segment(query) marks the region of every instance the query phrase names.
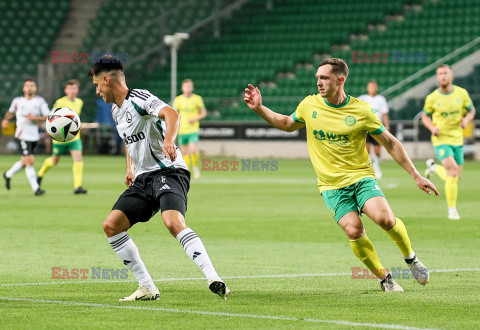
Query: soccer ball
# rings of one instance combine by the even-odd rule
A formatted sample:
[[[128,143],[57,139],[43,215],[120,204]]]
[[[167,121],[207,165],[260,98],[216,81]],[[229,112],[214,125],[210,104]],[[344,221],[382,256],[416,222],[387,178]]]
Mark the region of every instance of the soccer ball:
[[[53,110],[48,116],[46,120],[46,130],[49,135],[55,140],[59,142],[66,142],[70,141],[75,138],[79,131],[81,126],[81,122],[79,117],[77,113],[71,109],[67,107],[61,107]]]

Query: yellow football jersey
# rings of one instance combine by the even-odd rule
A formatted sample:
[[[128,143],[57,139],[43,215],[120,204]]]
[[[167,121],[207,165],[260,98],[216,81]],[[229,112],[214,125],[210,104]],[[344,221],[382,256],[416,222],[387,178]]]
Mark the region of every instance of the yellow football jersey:
[[[344,103],[336,106],[329,103],[319,94],[306,97],[298,106],[296,110],[292,115],[295,121],[305,123],[306,127],[307,142],[310,158],[318,178],[318,185],[320,192],[328,190],[339,189],[353,184],[366,177],[375,178],[365,145],[367,131],[373,135],[381,134],[385,129],[374,110],[368,103],[350,96],[349,95]]]
[[[425,101],[424,112],[433,118],[432,119],[433,125],[439,128],[440,132],[438,136],[431,136],[431,141],[434,146],[445,145],[443,144],[458,146],[463,145],[463,134],[462,129],[459,125],[467,110],[472,107],[472,102],[468,93],[465,89],[454,85],[451,93],[447,94],[443,94],[437,89],[427,96]]]
[[[173,104],[173,108],[177,110],[181,116],[180,126],[178,134],[182,134],[183,135],[188,134],[195,133],[199,131],[199,120],[193,123],[189,123],[189,120],[198,116],[200,112],[200,109],[205,108],[203,100],[201,96],[194,94],[187,98],[183,94],[176,97]]]
[[[80,116],[82,109],[83,105],[83,101],[81,99],[77,98],[76,97],[74,101],[72,101],[66,96],[64,96],[56,101],[53,106],[52,109],[58,108],[61,107],[67,107],[73,110]],[[63,144],[72,142],[80,139],[80,131],[75,138],[68,142],[60,142],[53,140],[51,141],[55,144]]]

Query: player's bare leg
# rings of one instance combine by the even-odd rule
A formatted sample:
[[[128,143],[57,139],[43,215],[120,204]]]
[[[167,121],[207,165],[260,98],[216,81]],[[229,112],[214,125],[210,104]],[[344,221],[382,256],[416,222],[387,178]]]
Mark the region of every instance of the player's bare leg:
[[[130,223],[126,215],[121,210],[112,210],[105,221],[103,223],[103,228],[108,238],[110,244],[113,249],[122,262],[130,269],[137,279],[139,283],[139,287],[132,295],[120,299],[120,301],[151,300],[158,300],[160,296],[158,289],[155,285],[139,254],[138,249],[133,241],[127,233],[127,231],[130,227]]]
[[[381,263],[374,247],[372,243],[367,236],[365,230],[358,214],[356,211],[352,211],[343,216],[338,222],[338,224],[344,231],[347,237],[350,241],[351,247],[354,253],[360,261],[362,261],[369,270],[379,278],[381,289],[388,292],[403,291],[402,287],[398,285]]]
[[[366,201],[362,209],[365,214],[384,230],[399,248],[406,262],[418,283],[425,285],[429,280],[429,270],[416,256],[411,246],[411,243],[405,226],[402,220],[398,218],[396,218],[385,197],[378,196],[370,198]]]
[[[449,156],[442,160],[442,164],[446,171],[445,190],[446,199],[448,207],[448,219],[455,220],[459,220],[460,217],[456,208],[456,204],[458,193],[458,182],[463,166],[461,168],[456,162],[453,156]]]
[[[74,184],[74,193],[77,194],[83,194],[87,193],[87,189],[86,191],[82,186],[83,172],[83,158],[82,151],[78,150],[71,150],[70,153],[72,157],[73,161],[72,172],[73,172]]]
[[[162,212],[162,217],[165,225],[171,234],[173,236],[181,243],[186,253],[198,266],[204,274],[207,280],[210,290],[214,293],[225,299],[231,292],[225,284],[220,278],[216,271],[200,238],[194,231],[186,226],[184,216],[178,210],[167,210]]]

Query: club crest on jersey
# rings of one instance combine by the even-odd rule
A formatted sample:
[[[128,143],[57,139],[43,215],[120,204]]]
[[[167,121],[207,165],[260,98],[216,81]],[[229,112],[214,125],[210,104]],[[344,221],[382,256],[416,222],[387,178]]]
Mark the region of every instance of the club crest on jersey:
[[[348,135],[340,134],[325,132],[322,130],[314,130],[313,133],[316,139],[322,141],[327,141],[331,144],[335,144],[340,145],[342,146],[347,144],[349,140]]]
[[[317,118],[317,111],[313,111],[312,116],[312,118]]]
[[[356,122],[356,121],[355,117],[354,117],[350,115],[346,117],[345,120],[346,125],[351,126],[353,126]]]
[[[132,119],[132,115],[128,110],[126,113],[126,119],[127,123],[131,123],[133,118]]]

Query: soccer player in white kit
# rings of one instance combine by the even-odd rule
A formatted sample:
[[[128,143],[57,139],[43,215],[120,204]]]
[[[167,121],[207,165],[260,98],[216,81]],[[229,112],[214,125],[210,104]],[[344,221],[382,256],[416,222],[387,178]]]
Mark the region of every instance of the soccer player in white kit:
[[[378,83],[374,80],[370,80],[367,85],[367,94],[362,95],[357,98],[364,101],[370,104],[377,114],[380,120],[388,131],[390,131],[389,120],[388,113],[389,111],[386,99],[382,95],[378,95]],[[372,162],[372,167],[375,173],[377,179],[382,179],[382,172],[380,168],[381,145],[373,138],[367,132],[367,136],[366,147],[368,152],[371,153],[371,146],[374,145],[374,152],[371,156]]]
[[[10,119],[16,116],[16,128],[15,137],[20,146],[22,153],[21,159],[14,164],[7,172],[3,173],[3,177],[5,181],[6,188],[10,191],[11,185],[10,180],[15,173],[24,168],[27,177],[33,191],[36,196],[42,195],[45,191],[40,189],[37,179],[34,167],[34,150],[39,138],[38,121],[45,121],[50,111],[47,103],[43,97],[35,95],[37,90],[36,85],[33,79],[27,78],[24,83],[23,89],[24,97],[15,97],[2,122],[2,127],[7,128]]]
[[[182,245],[186,253],[199,267],[206,277],[210,290],[224,299],[231,293],[217,273],[199,236],[185,224],[185,214],[187,207],[187,195],[190,183],[190,173],[179,149],[174,143],[179,127],[180,117],[177,111],[146,90],[140,89],[129,89],[126,84],[123,67],[120,61],[111,55],[105,55],[94,64],[89,73],[96,88],[96,93],[102,97],[106,103],[112,103],[112,116],[116,123],[116,127],[126,146],[126,171],[125,182],[128,187],[115,204],[103,224],[103,228],[113,249],[122,262],[133,272],[139,283],[139,288],[130,296],[120,299],[120,301],[149,300],[158,300],[160,294],[142,260],[135,244],[126,231],[137,222],[146,222],[160,210],[165,225],[169,231]]]

